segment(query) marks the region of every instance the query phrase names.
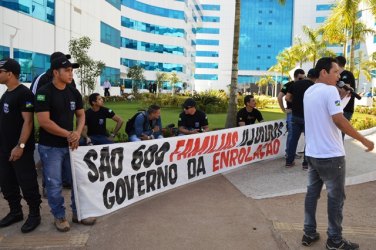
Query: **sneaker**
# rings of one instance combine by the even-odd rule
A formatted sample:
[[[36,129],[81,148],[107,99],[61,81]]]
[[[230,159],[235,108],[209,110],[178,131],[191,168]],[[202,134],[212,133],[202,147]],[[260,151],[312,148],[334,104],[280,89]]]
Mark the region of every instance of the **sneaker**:
[[[83,219],[80,221],[78,219],[76,214],[73,214],[72,217],[72,222],[75,223],[79,223],[85,225],[94,225],[96,221],[96,218],[94,217],[90,217]]]
[[[290,168],[294,166],[295,166],[295,162],[294,161],[291,163],[286,163],[285,166],[286,168]]]
[[[66,232],[70,230],[70,226],[68,222],[65,218],[55,218],[54,224],[57,230],[61,232]]]
[[[335,243],[330,239],[328,239],[326,245],[326,249],[331,250],[343,249],[348,250],[355,250],[359,249],[359,244],[351,242],[345,239],[342,239],[339,243]]]
[[[302,238],[302,245],[305,246],[309,246],[313,243],[319,240],[320,239],[320,235],[317,231],[313,236],[309,236],[305,234],[304,234]]]

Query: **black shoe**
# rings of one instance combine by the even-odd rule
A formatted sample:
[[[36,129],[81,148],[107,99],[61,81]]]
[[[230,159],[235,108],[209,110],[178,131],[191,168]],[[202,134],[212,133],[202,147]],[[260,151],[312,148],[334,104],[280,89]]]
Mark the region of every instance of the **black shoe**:
[[[72,187],[73,186],[69,183],[65,182],[64,181],[62,185],[64,189],[71,189]]]
[[[302,245],[305,246],[309,246],[313,243],[319,240],[320,239],[320,235],[317,231],[313,236],[309,236],[305,234],[304,234],[302,238]]]
[[[23,220],[23,213],[21,212],[15,213],[9,212],[0,222],[0,227],[6,227],[12,224]]]
[[[39,216],[31,216],[29,215],[26,221],[21,228],[22,233],[27,233],[33,231],[41,222],[41,217]]]
[[[348,250],[355,250],[359,249],[359,244],[355,243],[353,243],[345,239],[342,239],[339,243],[335,243],[330,239],[328,239],[326,245],[326,249],[331,250],[343,249]]]

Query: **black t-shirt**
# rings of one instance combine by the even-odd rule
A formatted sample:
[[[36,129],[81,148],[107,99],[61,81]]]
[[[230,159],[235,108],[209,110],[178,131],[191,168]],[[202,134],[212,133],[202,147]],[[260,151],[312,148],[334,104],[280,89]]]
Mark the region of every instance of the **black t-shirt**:
[[[285,94],[283,95],[286,95],[290,86],[295,82],[293,81],[289,81],[291,82],[288,82],[284,85],[282,87],[280,91],[281,92]],[[286,100],[287,108],[287,109],[291,109],[291,103],[287,101]]]
[[[34,112],[34,96],[30,90],[25,86],[21,84],[12,91],[6,91],[3,95],[0,100],[0,150],[8,155],[11,151],[18,143],[23,125],[24,121],[22,116],[22,112]],[[35,147],[34,130],[33,129],[28,140],[25,143],[25,147],[24,151],[33,151]]]
[[[208,121],[207,117],[205,113],[199,110],[195,110],[197,111],[192,115],[188,115],[183,112],[179,115],[178,125],[179,127],[182,126],[189,130],[197,129],[201,129],[203,126],[207,126],[208,125]]]
[[[62,90],[57,89],[51,82],[38,90],[35,97],[35,112],[50,112],[50,119],[56,123],[60,127],[65,129],[69,131],[73,131],[73,122],[75,111],[78,110],[83,109],[82,97],[78,90],[73,87],[68,85]],[[54,135],[49,133],[40,126],[40,134],[39,143],[46,146],[57,147],[68,147],[67,138]]]
[[[263,120],[263,118],[261,113],[258,109],[254,108],[253,109],[251,112],[249,112],[245,109],[247,108],[245,107],[241,109],[240,109],[237,114],[237,126],[239,126],[239,122],[245,122],[245,126],[246,125],[254,124],[257,118],[258,123],[259,122]]]
[[[349,84],[355,91],[355,78],[353,74],[349,71],[345,70],[340,74],[340,81],[342,81],[347,84]],[[354,98],[352,95],[348,103],[344,109],[344,112],[349,112],[353,113],[354,111]]]
[[[315,83],[308,79],[303,79],[305,80],[300,80],[295,82],[289,87],[288,92],[289,93],[293,96],[291,104],[292,111],[292,115],[302,118],[304,118],[304,114],[303,101],[304,94],[307,89]]]
[[[91,108],[85,111],[85,125],[87,125],[88,129],[87,133],[89,136],[94,135],[103,135],[107,136],[106,125],[106,119],[108,118],[112,118],[115,114],[112,110],[105,107],[100,107],[99,111],[95,111]]]

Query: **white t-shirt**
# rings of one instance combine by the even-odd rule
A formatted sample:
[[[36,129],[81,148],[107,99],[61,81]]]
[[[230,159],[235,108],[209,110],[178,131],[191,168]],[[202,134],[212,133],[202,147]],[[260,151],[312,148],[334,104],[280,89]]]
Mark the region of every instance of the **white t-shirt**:
[[[307,89],[304,95],[304,106],[305,128],[306,149],[305,154],[308,156],[316,158],[327,158],[345,156],[345,152],[343,144],[341,132],[337,127],[333,121],[332,116],[339,113],[343,113],[343,106],[341,105],[341,101],[339,93],[336,87],[322,83],[317,83]]]

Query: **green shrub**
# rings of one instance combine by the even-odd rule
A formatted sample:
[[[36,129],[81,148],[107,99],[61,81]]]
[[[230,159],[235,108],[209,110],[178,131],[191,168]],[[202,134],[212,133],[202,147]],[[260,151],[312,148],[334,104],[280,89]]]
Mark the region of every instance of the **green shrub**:
[[[367,117],[363,118],[360,119],[358,118],[353,118],[351,121],[352,126],[357,130],[361,130],[368,129],[374,127],[376,127],[376,118],[372,118]]]

